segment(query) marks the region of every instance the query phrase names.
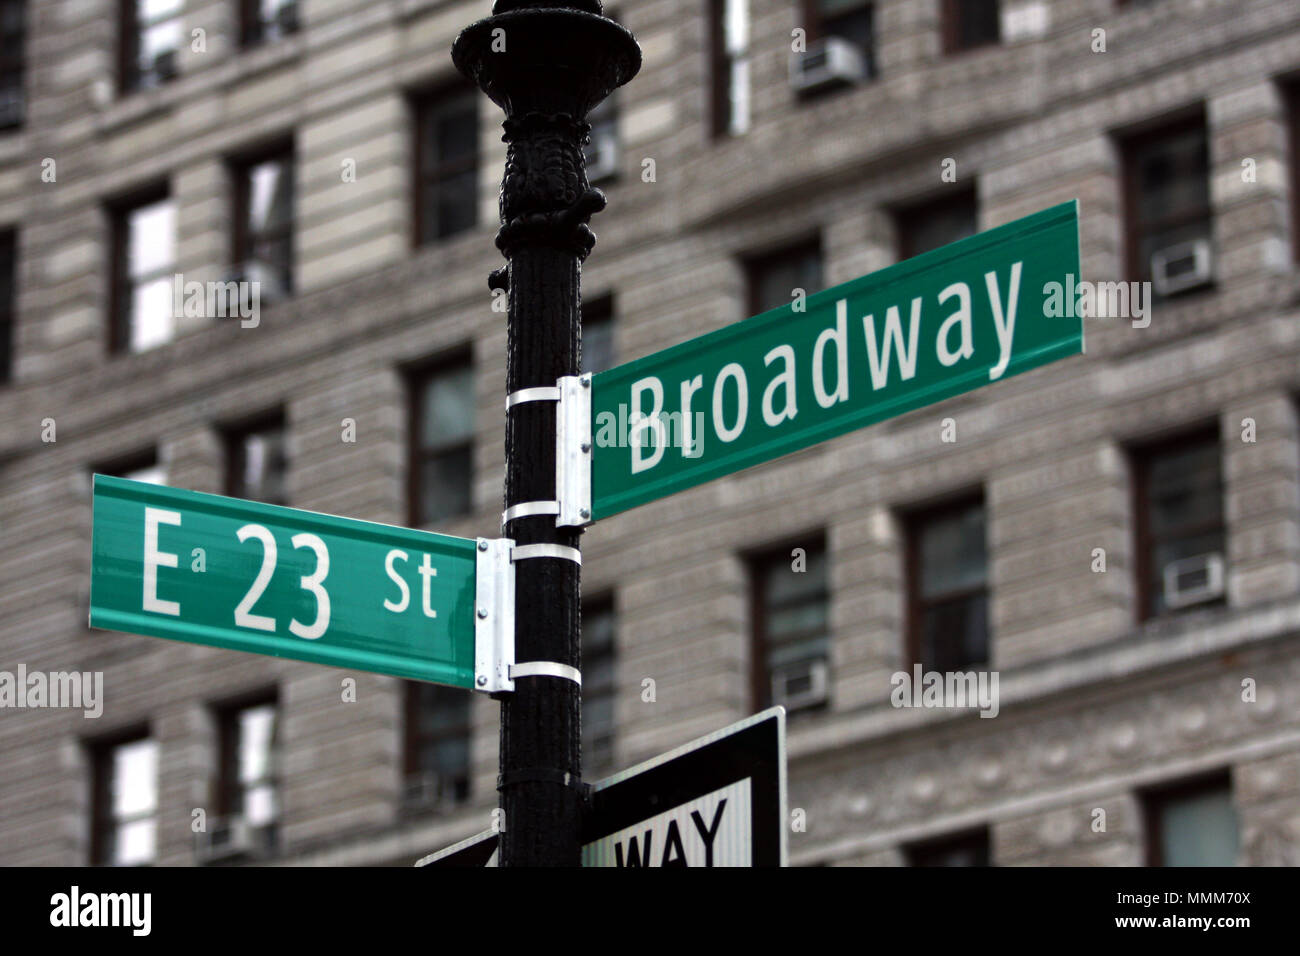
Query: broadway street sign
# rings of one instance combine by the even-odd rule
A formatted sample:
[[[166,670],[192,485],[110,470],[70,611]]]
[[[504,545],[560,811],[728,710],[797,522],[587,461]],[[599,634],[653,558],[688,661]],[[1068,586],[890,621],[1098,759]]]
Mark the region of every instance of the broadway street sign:
[[[1083,351],[1082,320],[1077,316],[1049,317],[1047,285],[1079,274],[1077,202],[1071,201],[916,257],[808,297],[801,311],[799,301],[593,376],[590,385],[590,430],[584,439],[591,452],[579,461],[561,454],[560,523],[575,524],[598,519]],[[586,460],[590,460],[589,481],[566,481],[566,468],[586,478]],[[589,497],[591,506],[570,504]]]
[[[786,769],[784,708],[775,707],[593,785],[592,804],[583,821],[583,867],[748,867],[785,866],[786,856]],[[497,866],[497,833],[486,831],[418,861],[417,866],[452,867]]]
[[[508,540],[465,539],[105,476],[95,474],[90,626],[489,691],[513,689],[507,675],[513,647],[513,578]]]

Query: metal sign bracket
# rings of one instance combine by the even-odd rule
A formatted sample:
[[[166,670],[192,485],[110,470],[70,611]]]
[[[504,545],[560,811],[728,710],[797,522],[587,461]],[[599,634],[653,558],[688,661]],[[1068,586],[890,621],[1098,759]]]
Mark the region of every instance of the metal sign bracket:
[[[592,522],[591,476],[593,449],[591,412],[591,373],[578,376],[565,376],[558,379],[559,400],[557,404],[556,453],[556,493],[559,509],[556,521],[557,526],[582,527]]]
[[[475,689],[489,694],[514,691],[514,683],[510,676],[515,656],[515,570],[511,558],[515,542],[510,538],[491,539],[479,538],[476,545],[475,646]]]

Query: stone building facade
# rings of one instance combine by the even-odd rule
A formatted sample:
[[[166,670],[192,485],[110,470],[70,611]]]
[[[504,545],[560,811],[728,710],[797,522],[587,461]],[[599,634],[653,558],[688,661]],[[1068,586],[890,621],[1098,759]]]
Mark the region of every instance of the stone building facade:
[[[613,8],[642,44],[644,67],[605,112],[608,209],[592,221],[600,241],[584,268],[584,299],[613,316],[602,337],[619,363],[746,317],[768,286],[832,285],[888,265],[928,244],[1078,198],[1083,278],[1164,282],[1147,323],[1087,318],[1086,353],[611,518],[584,535],[584,597],[605,603],[612,635],[601,772],[626,767],[754,712],[776,694],[757,632],[772,634],[763,556],[811,554],[825,578],[800,607],[822,642],[816,670],[796,675],[788,732],[792,864],[1132,865],[1181,859],[1189,831],[1208,832],[1242,864],[1300,863],[1300,275],[1299,6],[1286,0],[1003,0],[999,3],[637,0]],[[505,324],[487,287],[503,153],[496,107],[473,100],[468,167],[452,147],[456,115],[438,112],[456,81],[448,50],[459,29],[489,11],[485,0],[298,0],[297,4],[199,0],[137,8],[112,0],[25,3],[22,121],[0,132],[0,225],[13,240],[6,379],[0,387],[0,670],[103,672],[103,716],[87,720],[79,709],[0,709],[0,864],[103,863],[128,844],[145,860],[179,865],[219,858],[195,831],[196,809],[217,823],[227,792],[274,791],[274,839],[238,859],[309,864],[406,863],[491,825],[496,796],[498,704],[474,695],[459,731],[462,779],[413,800],[410,692],[401,680],[87,629],[92,471],[164,474],[168,485],[222,494],[250,423],[270,421],[283,444],[282,500],[293,506],[404,526],[413,519],[412,460],[420,450],[417,392],[427,369],[468,368],[465,503],[424,526],[465,537],[498,533],[502,493]],[[999,712],[893,707],[891,676],[924,662],[923,531],[928,514],[975,501],[984,538],[975,573],[990,670],[999,674]],[[147,283],[121,248],[148,203],[163,202],[170,244],[158,274],[202,281],[231,277],[242,243],[291,268],[291,285],[256,323],[187,315],[139,328],[117,312],[124,282],[147,307]],[[1210,450],[1209,497],[1187,490],[1204,540],[1204,600],[1166,584],[1152,502],[1189,442]],[[274,767],[255,780],[234,772],[258,725],[227,716],[242,703],[272,708]],[[264,163],[281,157],[289,222],[246,224]],[[114,801],[115,774],[152,780],[135,808]],[[823,67],[790,57],[802,38],[815,53],[839,38]],[[1149,182],[1182,184],[1147,204]]]

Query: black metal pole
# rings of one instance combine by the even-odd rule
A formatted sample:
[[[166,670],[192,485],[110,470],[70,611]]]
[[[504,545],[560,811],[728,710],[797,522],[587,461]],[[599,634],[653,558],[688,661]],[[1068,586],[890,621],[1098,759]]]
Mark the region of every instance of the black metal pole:
[[[493,288],[508,288],[507,394],[534,387],[554,387],[559,377],[578,374],[580,354],[580,268],[596,239],[586,223],[605,203],[605,196],[587,182],[583,157],[588,111],[640,69],[640,50],[629,32],[603,15],[599,0],[496,0],[492,16],[463,30],[451,51],[455,65],[505,111],[506,164],[500,198],[501,228],[495,241],[508,263],[489,279]],[[500,790],[504,819],[499,861],[502,866],[579,866],[582,813],[580,689],[572,680],[553,676],[516,677],[514,692],[501,695]],[[561,557],[542,557],[516,563],[516,662],[551,662],[580,669],[579,564]],[[548,400],[516,404],[507,411],[505,449],[505,507],[526,503],[556,501],[555,472],[556,405]],[[519,545],[549,544],[578,549],[580,529],[557,528],[555,514],[540,514],[508,520],[504,533]]]

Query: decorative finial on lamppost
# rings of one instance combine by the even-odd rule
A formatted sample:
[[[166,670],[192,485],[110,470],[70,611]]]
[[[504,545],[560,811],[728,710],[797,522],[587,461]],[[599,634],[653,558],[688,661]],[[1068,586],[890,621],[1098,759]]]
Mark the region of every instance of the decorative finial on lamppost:
[[[628,82],[640,68],[641,54],[635,39],[623,26],[603,16],[600,0],[496,0],[492,16],[466,27],[451,50],[454,64],[507,113],[504,127],[508,153],[500,200],[502,225],[496,244],[508,258],[513,246],[529,237],[571,242],[582,259],[590,252],[595,240],[586,224],[591,215],[605,207],[604,194],[587,182],[582,150],[590,131],[585,115],[616,88]]]

